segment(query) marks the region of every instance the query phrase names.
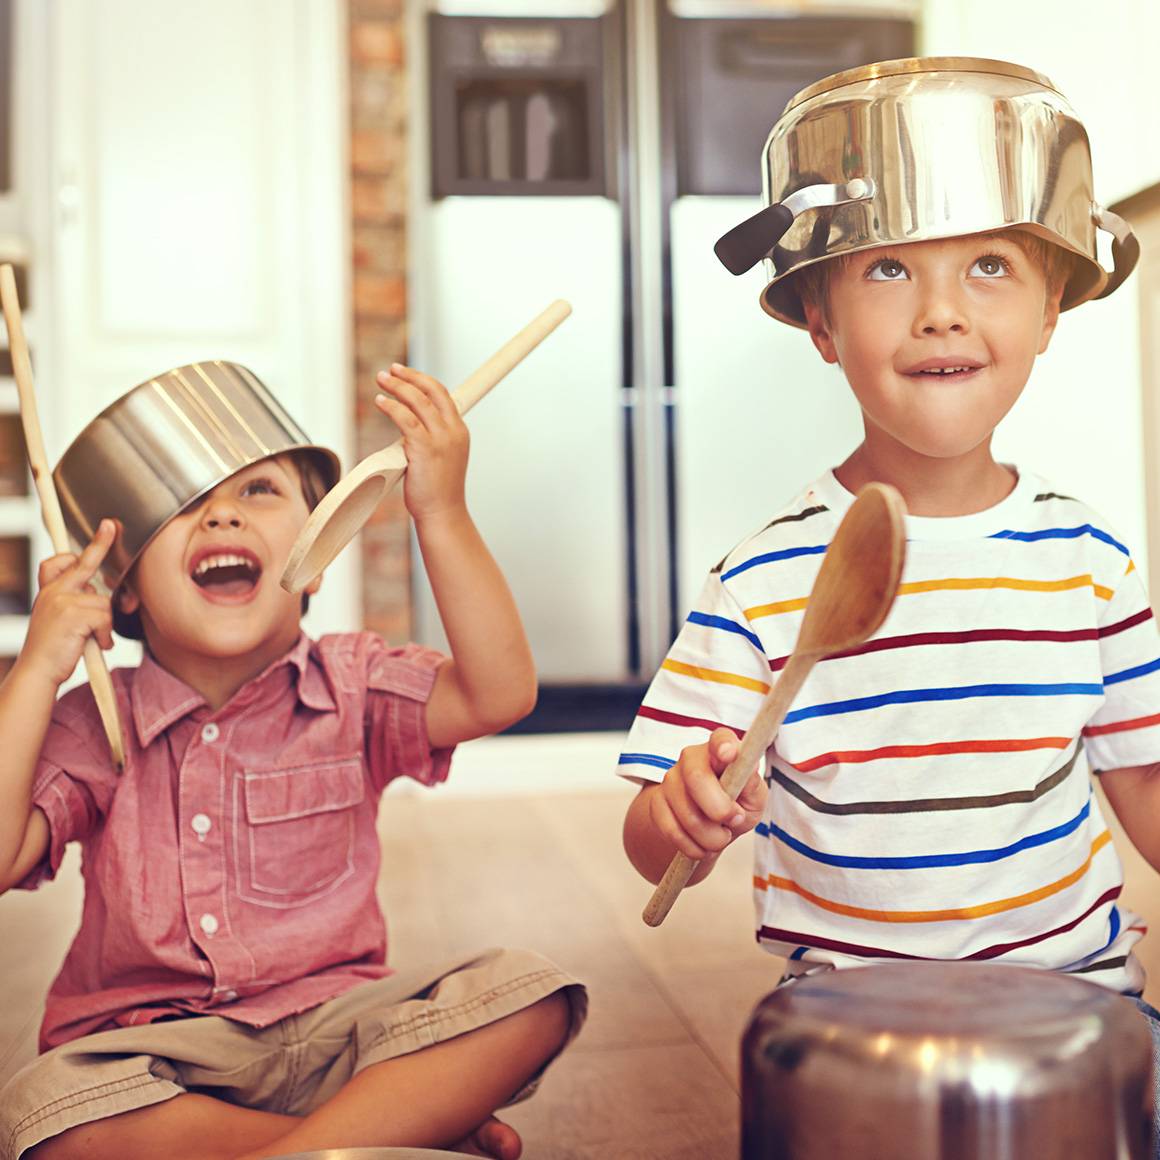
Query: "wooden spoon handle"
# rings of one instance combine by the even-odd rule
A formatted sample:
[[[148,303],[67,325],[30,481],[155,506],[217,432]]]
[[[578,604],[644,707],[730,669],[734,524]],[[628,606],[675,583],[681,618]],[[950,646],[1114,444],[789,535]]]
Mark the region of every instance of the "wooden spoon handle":
[[[566,300],[555,300],[474,371],[451,393],[461,415],[465,413],[479,401],[558,326],[570,315],[572,308]]]
[[[9,346],[20,405],[21,420],[31,472],[40,502],[42,517],[56,554],[70,551],[68,535],[47,459],[36,405],[31,364],[23,331],[22,319],[13,269],[8,263],[0,265],[0,298],[9,337]],[[98,641],[90,637],[84,648],[83,656],[88,678],[117,767],[124,768],[124,753],[115,693]]]
[[[720,777],[720,784],[732,800],[736,800],[776,736],[788,710],[817,659],[816,655],[795,653],[790,656],[779,678],[765,696],[752,724],[740,744],[737,755]],[[674,857],[643,911],[642,917],[646,924],[654,927],[661,924],[700,862],[679,852]]]

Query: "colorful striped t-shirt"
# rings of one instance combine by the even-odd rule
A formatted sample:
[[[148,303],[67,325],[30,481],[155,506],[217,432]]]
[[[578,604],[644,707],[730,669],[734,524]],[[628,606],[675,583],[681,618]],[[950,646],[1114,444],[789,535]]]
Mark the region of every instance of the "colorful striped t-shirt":
[[[1127,549],[1092,510],[1023,472],[1011,494],[989,510],[962,517],[907,519],[907,559],[898,597],[883,627],[855,652],[819,661],[799,693],[767,758],[768,808],[754,835],[757,940],[788,960],[791,973],[901,959],[1002,961],[1075,973],[1123,992],[1140,992],[1144,975],[1130,949],[1145,931],[1138,918],[1119,904],[1123,873],[1087,773],[1160,761],[1160,643],[1147,596]],[[619,773],[639,782],[659,781],[681,752],[721,724],[742,734],[791,651],[824,550],[854,497],[829,472],[765,527],[738,546],[715,568],[643,701],[620,760]]]

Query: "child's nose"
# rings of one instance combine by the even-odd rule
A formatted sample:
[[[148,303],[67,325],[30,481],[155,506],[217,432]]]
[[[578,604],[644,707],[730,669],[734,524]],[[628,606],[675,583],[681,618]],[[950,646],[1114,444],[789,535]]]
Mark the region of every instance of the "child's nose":
[[[238,528],[242,527],[243,522],[240,510],[232,501],[224,497],[211,497],[207,502],[202,514],[203,525],[208,528],[218,528],[225,527]]]
[[[942,334],[965,333],[969,330],[969,320],[967,311],[957,287],[939,285],[931,288],[923,297],[915,322],[917,331],[926,336],[934,336]]]

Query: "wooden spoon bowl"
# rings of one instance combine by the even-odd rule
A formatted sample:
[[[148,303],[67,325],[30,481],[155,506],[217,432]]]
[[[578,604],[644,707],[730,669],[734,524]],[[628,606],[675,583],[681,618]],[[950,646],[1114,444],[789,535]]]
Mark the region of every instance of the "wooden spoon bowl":
[[[292,547],[280,581],[283,588],[292,593],[298,593],[325,569],[368,520],[388,490],[396,484],[406,471],[407,463],[401,439],[363,460],[328,493],[310,515]],[[460,413],[466,413],[572,313],[570,303],[558,299],[538,315],[465,380],[451,395]]]
[[[905,555],[905,504],[893,486],[872,482],[863,488],[840,524],[826,552],[812,589],[795,646],[795,653],[829,656],[859,646],[881,626],[895,599]]]

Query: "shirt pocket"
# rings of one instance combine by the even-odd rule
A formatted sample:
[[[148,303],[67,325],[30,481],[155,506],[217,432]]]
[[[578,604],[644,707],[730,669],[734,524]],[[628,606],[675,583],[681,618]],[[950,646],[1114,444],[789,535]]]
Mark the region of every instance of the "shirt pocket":
[[[357,816],[366,794],[361,757],[269,771],[244,771],[236,781],[241,806],[236,812],[235,845],[238,867],[238,892],[246,901],[279,909],[303,905],[331,892],[353,874]]]

